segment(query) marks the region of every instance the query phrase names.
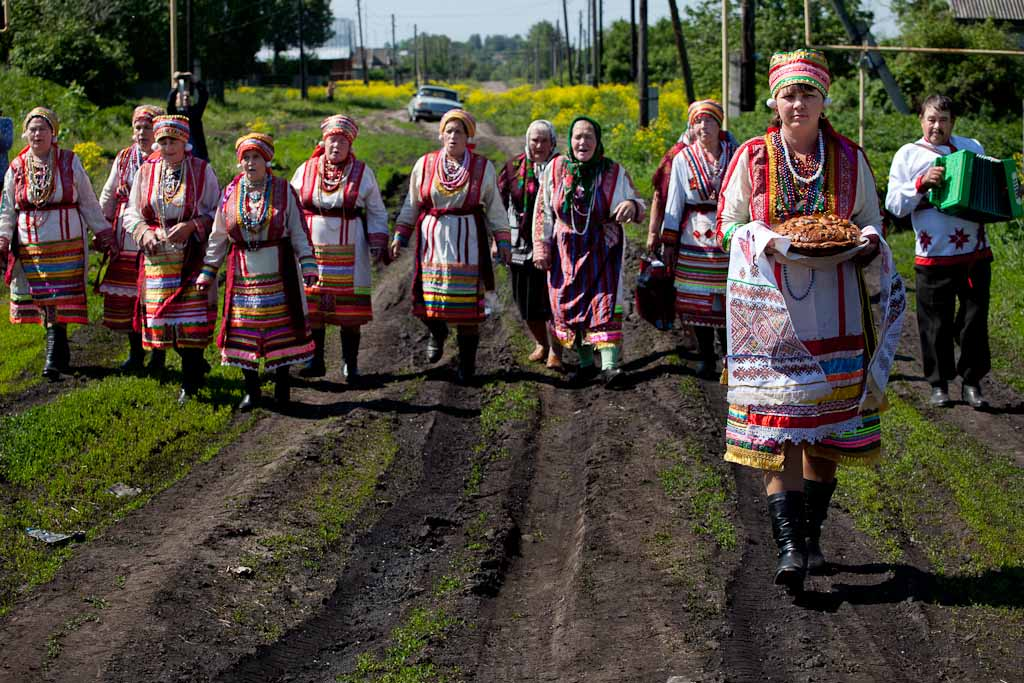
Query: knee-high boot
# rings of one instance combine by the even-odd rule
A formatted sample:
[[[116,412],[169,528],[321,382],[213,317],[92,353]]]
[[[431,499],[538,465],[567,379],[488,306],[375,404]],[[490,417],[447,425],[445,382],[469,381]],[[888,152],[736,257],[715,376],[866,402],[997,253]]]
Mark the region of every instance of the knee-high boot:
[[[806,548],[804,532],[804,495],[802,491],[785,491],[767,496],[768,508],[771,520],[773,536],[778,548],[778,558],[774,575],[774,584],[785,586],[790,593],[801,592],[806,570]]]
[[[179,349],[182,365],[182,382],[178,400],[179,405],[183,405],[188,401],[196,396],[203,382],[205,362],[203,358],[201,349]]]
[[[289,367],[285,366],[276,369],[275,374],[275,384],[274,397],[279,406],[287,405],[290,401],[290,395],[291,377],[289,371]]]
[[[134,332],[128,332],[129,350],[129,354],[127,359],[120,366],[121,372],[134,372],[141,371],[144,366],[144,359],[145,353],[142,344],[142,334]]]
[[[306,378],[316,378],[325,376],[326,372],[324,357],[324,351],[326,330],[323,326],[322,328],[312,330],[312,336],[314,343],[314,352],[312,360],[299,371],[300,376]]]
[[[435,320],[431,320],[426,322],[429,332],[429,338],[426,351],[426,358],[428,363],[435,363],[439,361],[443,354],[444,344],[449,332],[446,322]]]
[[[360,380],[360,375],[358,367],[358,357],[361,338],[361,334],[359,329],[351,329],[341,328],[341,335],[343,366],[342,374],[348,384],[358,384]]]
[[[42,371],[42,376],[52,381],[59,379],[61,373],[58,368],[57,355],[57,331],[55,326],[48,326],[45,332],[45,358],[44,367]]]
[[[715,351],[715,333],[712,328],[703,326],[695,326],[694,331],[698,344],[700,360],[696,368],[696,374],[700,377],[706,379],[713,379],[716,373],[717,355]]]
[[[56,324],[52,326],[54,327],[56,344],[55,351],[55,361],[58,370],[63,373],[68,373],[70,369],[70,351],[66,324]]]
[[[825,573],[828,568],[828,563],[824,557],[820,544],[821,531],[823,523],[827,517],[830,502],[837,485],[837,481],[825,482],[804,479],[804,501],[807,544],[807,572],[815,575]]]
[[[261,395],[261,384],[258,370],[242,369],[245,390],[245,394],[238,406],[239,412],[248,412],[259,406]]]
[[[476,364],[476,356],[479,344],[479,334],[473,334],[465,333],[460,330],[457,334],[458,348],[459,355],[458,359],[457,380],[459,384],[466,385],[470,384],[474,381]]]

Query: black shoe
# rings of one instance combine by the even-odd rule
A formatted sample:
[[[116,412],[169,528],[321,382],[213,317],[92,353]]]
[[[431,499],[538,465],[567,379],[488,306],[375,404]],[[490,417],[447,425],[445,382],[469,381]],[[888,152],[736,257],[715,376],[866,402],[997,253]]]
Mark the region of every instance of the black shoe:
[[[46,328],[45,347],[45,360],[43,369],[41,375],[51,381],[59,379],[61,374],[56,360],[57,350],[57,334],[55,326]]]
[[[768,496],[767,502],[772,525],[772,533],[778,548],[778,558],[774,574],[774,584],[785,586],[790,595],[801,593],[806,571],[806,545],[803,527],[804,507],[804,495],[802,491],[786,491]]]
[[[203,367],[208,365],[203,357],[201,349],[188,348],[190,349],[179,349],[182,366],[182,386],[178,401],[179,405],[183,405],[188,401],[198,395],[199,390],[204,381]]]
[[[55,354],[54,361],[57,369],[62,373],[69,373],[70,369],[70,351],[66,325],[54,325],[53,328],[55,332]]]
[[[151,352],[150,360],[146,369],[151,374],[162,374],[166,368],[166,351],[162,349],[156,349]]]
[[[313,358],[307,363],[302,368],[299,372],[299,376],[305,378],[316,378],[326,376],[326,369],[324,359],[325,328],[321,328],[312,330],[312,337],[314,344],[314,351]]]
[[[430,333],[426,349],[426,361],[431,364],[438,362],[441,358],[443,354],[444,344],[448,334],[447,324],[443,323],[430,323],[428,326]]]
[[[823,555],[820,544],[820,540],[822,525],[827,517],[828,509],[832,496],[836,488],[837,481],[827,482],[820,482],[804,479],[804,494],[805,528],[807,543],[807,573],[814,575],[828,574],[829,564]]]
[[[133,332],[128,333],[129,345],[129,354],[127,358],[119,367],[120,371],[126,373],[134,373],[142,371],[144,367],[145,352],[143,347],[141,334]]]
[[[274,397],[279,406],[283,406],[290,403],[290,396],[291,378],[288,367],[283,367],[276,370],[275,381]]]
[[[585,386],[591,383],[601,373],[595,364],[584,366],[579,366],[573,371],[568,374],[567,381],[570,386],[577,388]]]
[[[626,378],[626,374],[620,368],[610,368],[602,371],[600,376],[605,388],[614,390],[622,387]]]
[[[475,335],[461,334],[457,334],[458,348],[457,382],[462,385],[468,385],[473,382],[475,375],[475,371],[476,357],[479,344],[479,336]]]
[[[946,386],[933,386],[929,400],[929,404],[934,407],[949,407],[952,403]]]
[[[975,410],[983,410],[987,409],[989,404],[982,394],[980,387],[966,384],[962,385],[962,400]]]
[[[342,375],[348,384],[353,385],[359,384],[360,380],[360,375],[358,367],[358,358],[361,336],[359,330],[351,331],[347,331],[342,328],[341,335],[343,364],[342,371]]]
[[[261,385],[258,371],[250,370],[243,370],[243,375],[245,390],[246,392],[238,407],[239,412],[249,412],[258,406],[261,399]]]

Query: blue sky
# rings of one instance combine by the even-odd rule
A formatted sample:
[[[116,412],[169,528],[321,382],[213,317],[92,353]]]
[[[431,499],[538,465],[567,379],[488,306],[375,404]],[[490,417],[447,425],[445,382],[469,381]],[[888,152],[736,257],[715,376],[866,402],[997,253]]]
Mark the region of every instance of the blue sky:
[[[391,40],[391,13],[396,14],[396,36],[399,40],[412,36],[414,23],[423,32],[448,35],[457,40],[464,41],[472,34],[525,34],[532,24],[543,19],[561,22],[562,14],[561,0],[478,0],[454,2],[450,1],[400,0],[367,0],[363,2],[365,39],[368,46],[382,46]],[[887,0],[867,0],[867,4],[876,12],[875,34],[879,37],[892,36],[892,22]],[[617,19],[629,17],[629,0],[604,0],[605,26]],[[580,11],[586,16],[587,0],[568,0],[568,8],[573,41]],[[332,0],[332,7],[336,16],[356,17],[356,0]],[[651,0],[649,4],[649,16],[651,23],[669,13],[667,0]],[[693,0],[678,0],[681,9]],[[814,0],[819,5],[824,0]]]

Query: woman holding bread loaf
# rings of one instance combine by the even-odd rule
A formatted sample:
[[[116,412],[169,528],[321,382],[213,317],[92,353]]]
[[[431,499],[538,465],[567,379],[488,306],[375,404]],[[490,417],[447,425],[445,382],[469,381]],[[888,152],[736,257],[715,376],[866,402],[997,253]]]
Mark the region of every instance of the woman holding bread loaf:
[[[812,49],[773,55],[769,75],[775,119],[764,136],[747,141],[737,151],[724,181],[718,208],[717,231],[722,248],[731,254],[727,292],[729,413],[726,432],[726,460],[763,469],[773,533],[779,552],[774,581],[794,592],[801,590],[806,572],[823,573],[827,566],[818,541],[835,486],[837,464],[873,464],[880,458],[880,409],[905,307],[905,293],[881,233],[881,218],[873,176],[862,149],[833,129],[825,117],[830,74],[824,54]],[[873,322],[861,268],[872,261],[880,267],[882,314],[880,333]]]

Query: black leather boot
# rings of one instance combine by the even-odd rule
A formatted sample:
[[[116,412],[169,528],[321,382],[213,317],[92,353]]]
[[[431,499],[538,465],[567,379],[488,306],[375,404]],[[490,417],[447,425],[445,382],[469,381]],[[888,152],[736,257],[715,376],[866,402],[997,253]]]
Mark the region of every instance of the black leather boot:
[[[837,485],[837,481],[827,482],[820,482],[804,479],[804,500],[807,547],[807,570],[809,574],[816,575],[827,573],[828,564],[823,555],[820,544],[821,528],[827,516],[829,504]]]
[[[51,326],[46,328],[45,345],[45,358],[44,367],[42,371],[42,376],[52,381],[59,379],[61,374],[56,360],[57,338],[56,326]]]
[[[121,364],[119,369],[123,372],[127,373],[140,372],[144,367],[144,359],[145,353],[142,344],[142,337],[140,333],[128,332],[129,350],[129,354],[127,359]]]
[[[715,333],[713,328],[702,326],[694,326],[694,332],[698,343],[698,347],[700,358],[695,370],[696,375],[703,379],[713,379],[717,377],[717,355],[715,351]]]
[[[261,395],[261,385],[259,372],[255,370],[242,369],[245,390],[245,394],[238,406],[239,412],[249,412],[259,406]]]
[[[166,366],[166,351],[162,349],[154,349],[151,353],[150,360],[147,366],[147,369],[150,374],[159,375],[165,372]]]
[[[476,356],[479,344],[479,334],[465,334],[460,331],[457,335],[458,347],[458,357],[457,382],[462,385],[468,385],[474,382],[476,362]]]
[[[312,329],[312,336],[315,348],[312,360],[307,363],[299,372],[299,375],[304,378],[316,378],[325,376],[326,372],[324,357],[325,336],[326,332],[326,328]]]
[[[432,364],[438,362],[441,358],[443,354],[444,344],[448,334],[448,329],[447,324],[442,321],[430,321],[426,323],[430,333],[427,345],[426,352],[426,356],[427,362]]]
[[[277,368],[275,372],[275,382],[274,397],[279,406],[284,406],[290,403],[290,385],[291,387],[289,368],[287,366]]]
[[[785,586],[790,594],[796,594],[801,592],[806,570],[806,547],[803,527],[804,511],[804,495],[802,491],[785,491],[768,496],[767,500],[773,535],[778,548],[778,557],[774,577],[774,584]]]
[[[361,334],[358,329],[352,330],[341,329],[342,354],[343,362],[342,374],[348,384],[355,385],[360,382],[360,375],[358,367],[358,357],[361,338]]]
[[[55,324],[52,329],[55,331],[55,361],[57,369],[63,373],[68,373],[70,369],[70,352],[66,325],[62,324]]]
[[[182,364],[182,384],[177,403],[182,406],[197,395],[204,379],[204,369],[205,362],[200,349],[181,349],[179,352]]]

